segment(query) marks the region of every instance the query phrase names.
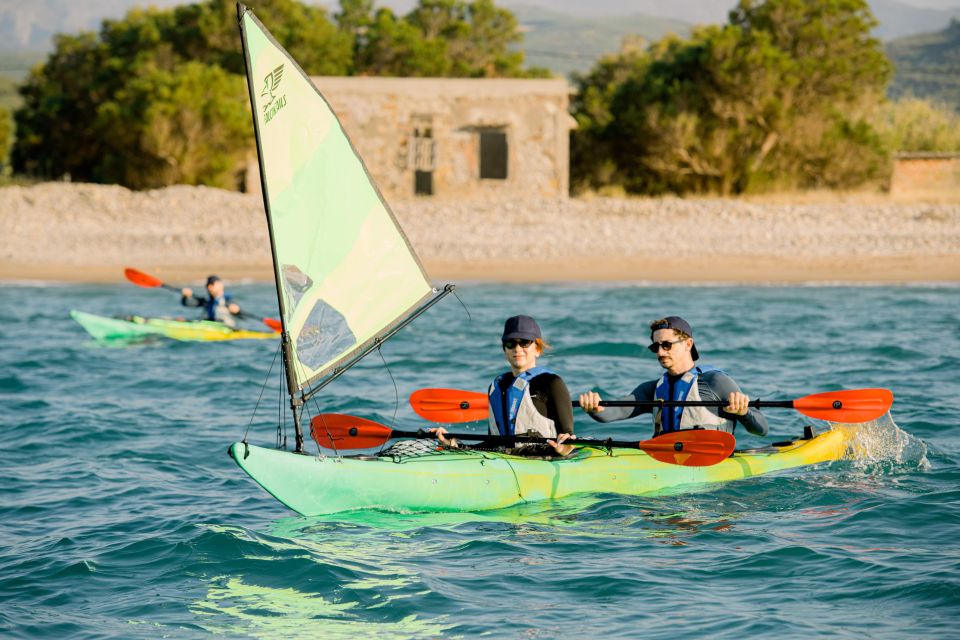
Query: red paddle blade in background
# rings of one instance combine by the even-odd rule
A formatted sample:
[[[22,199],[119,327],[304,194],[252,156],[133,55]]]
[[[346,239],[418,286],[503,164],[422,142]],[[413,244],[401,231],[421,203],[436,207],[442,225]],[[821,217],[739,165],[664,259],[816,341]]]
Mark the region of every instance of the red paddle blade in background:
[[[418,390],[411,394],[409,401],[415,413],[432,422],[449,423],[469,422],[488,419],[488,402],[486,394],[461,390],[432,388]]]
[[[142,287],[151,288],[162,287],[163,283],[161,280],[135,269],[129,268],[125,268],[124,271],[125,277],[134,284]]]

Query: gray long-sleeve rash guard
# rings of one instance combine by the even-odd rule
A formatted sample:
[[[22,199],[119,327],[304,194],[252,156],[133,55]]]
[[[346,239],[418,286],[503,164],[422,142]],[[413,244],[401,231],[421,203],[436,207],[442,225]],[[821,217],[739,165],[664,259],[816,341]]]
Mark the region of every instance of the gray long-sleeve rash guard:
[[[719,371],[708,371],[699,375],[697,379],[698,389],[701,399],[705,401],[715,401],[726,400],[731,392],[741,391],[736,382],[727,375]],[[736,423],[740,423],[751,433],[762,436],[767,435],[769,427],[765,416],[756,409],[751,407],[746,415],[740,416],[729,414],[718,407],[707,407],[708,411],[728,420],[728,427],[720,430],[733,432]],[[596,421],[606,423],[632,418],[640,415],[652,413],[652,406],[640,407],[604,407],[604,411],[588,414]],[[629,396],[617,398],[617,400],[649,402],[655,400],[655,389],[659,379],[643,383],[636,387]]]

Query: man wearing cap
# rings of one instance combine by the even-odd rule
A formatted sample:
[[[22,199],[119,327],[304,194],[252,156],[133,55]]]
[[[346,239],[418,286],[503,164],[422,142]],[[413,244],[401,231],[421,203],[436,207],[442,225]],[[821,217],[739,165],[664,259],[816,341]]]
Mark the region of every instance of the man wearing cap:
[[[579,396],[580,405],[591,417],[600,422],[609,422],[631,418],[644,413],[652,413],[655,434],[698,427],[720,430],[732,433],[737,423],[741,424],[751,433],[762,436],[768,433],[767,419],[757,410],[748,406],[749,398],[741,392],[736,382],[722,371],[708,365],[696,365],[699,355],[693,340],[693,330],[685,320],[677,316],[669,316],[650,323],[652,343],[647,347],[656,355],[665,372],[661,378],[640,384],[623,400],[643,402],[668,401],[726,401],[726,407],[675,406],[671,407],[601,407],[599,394],[591,391]]]
[[[237,326],[234,316],[241,314],[240,306],[232,301],[232,296],[225,292],[224,283],[218,275],[210,275],[205,283],[209,298],[194,298],[191,288],[182,288],[181,305],[189,307],[204,307],[204,320],[219,321],[231,327]]]

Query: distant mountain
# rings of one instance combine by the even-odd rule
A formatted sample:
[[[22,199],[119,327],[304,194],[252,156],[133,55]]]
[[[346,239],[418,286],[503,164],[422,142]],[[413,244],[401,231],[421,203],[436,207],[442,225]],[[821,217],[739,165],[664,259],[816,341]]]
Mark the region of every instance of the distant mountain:
[[[896,67],[896,75],[888,93],[894,98],[909,95],[945,103],[960,112],[960,20],[955,20],[946,29],[933,33],[912,36],[891,41],[886,47],[887,54]]]
[[[120,18],[133,6],[148,6],[167,7],[183,4],[182,0],[150,0],[146,2],[135,0],[99,0],[93,1],[61,0],[0,0],[0,52],[46,52],[52,49],[52,36],[57,33],[75,33],[85,30],[97,30],[103,18]]]
[[[576,18],[606,18],[639,15],[667,19],[688,24],[726,23],[728,13],[737,4],[736,0],[671,0],[667,2],[660,0],[568,0],[498,0],[496,4],[512,10],[523,5],[539,5],[543,10],[566,14]]]
[[[626,36],[639,36],[648,41],[656,41],[668,33],[688,35],[691,25],[682,21],[637,14],[633,15],[584,18],[526,5],[519,5],[510,9],[517,17],[524,32],[523,48],[527,66],[548,68],[557,75],[565,76],[575,71],[586,72],[605,54],[618,52]]]
[[[497,4],[513,10],[523,6],[538,5],[545,11],[563,13],[576,18],[605,18],[640,15],[677,21],[688,24],[713,24],[726,22],[730,11],[737,5],[737,0],[498,0]],[[960,0],[868,0],[868,4],[880,23],[874,34],[884,40],[941,29],[950,22],[950,18],[960,18]],[[386,0],[382,3],[390,6],[392,0]],[[401,4],[405,0],[393,0]]]
[[[960,0],[953,0],[953,8],[928,8],[923,5],[935,2],[935,0],[917,0],[908,4],[895,0],[868,0],[873,12],[880,24],[875,31],[875,35],[885,41],[916,34],[929,33],[943,28],[954,18],[960,19]]]

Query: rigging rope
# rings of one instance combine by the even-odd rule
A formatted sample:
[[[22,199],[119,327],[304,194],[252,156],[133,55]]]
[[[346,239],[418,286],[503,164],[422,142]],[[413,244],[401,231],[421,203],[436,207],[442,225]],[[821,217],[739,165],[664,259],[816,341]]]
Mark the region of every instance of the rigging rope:
[[[378,346],[377,348],[377,352],[381,359],[393,384],[395,392],[395,407],[393,415],[390,422],[391,429],[393,429],[396,423],[396,419],[399,406],[399,392],[397,384],[389,365],[386,360],[382,352],[382,348]],[[383,451],[386,441],[381,445],[378,455],[380,455]]]
[[[264,392],[267,386],[270,374],[275,366],[277,358],[280,352],[280,346],[278,345],[277,351],[269,369],[260,391],[257,402],[253,410],[249,421],[241,441],[246,444],[249,431],[255,416]]]

